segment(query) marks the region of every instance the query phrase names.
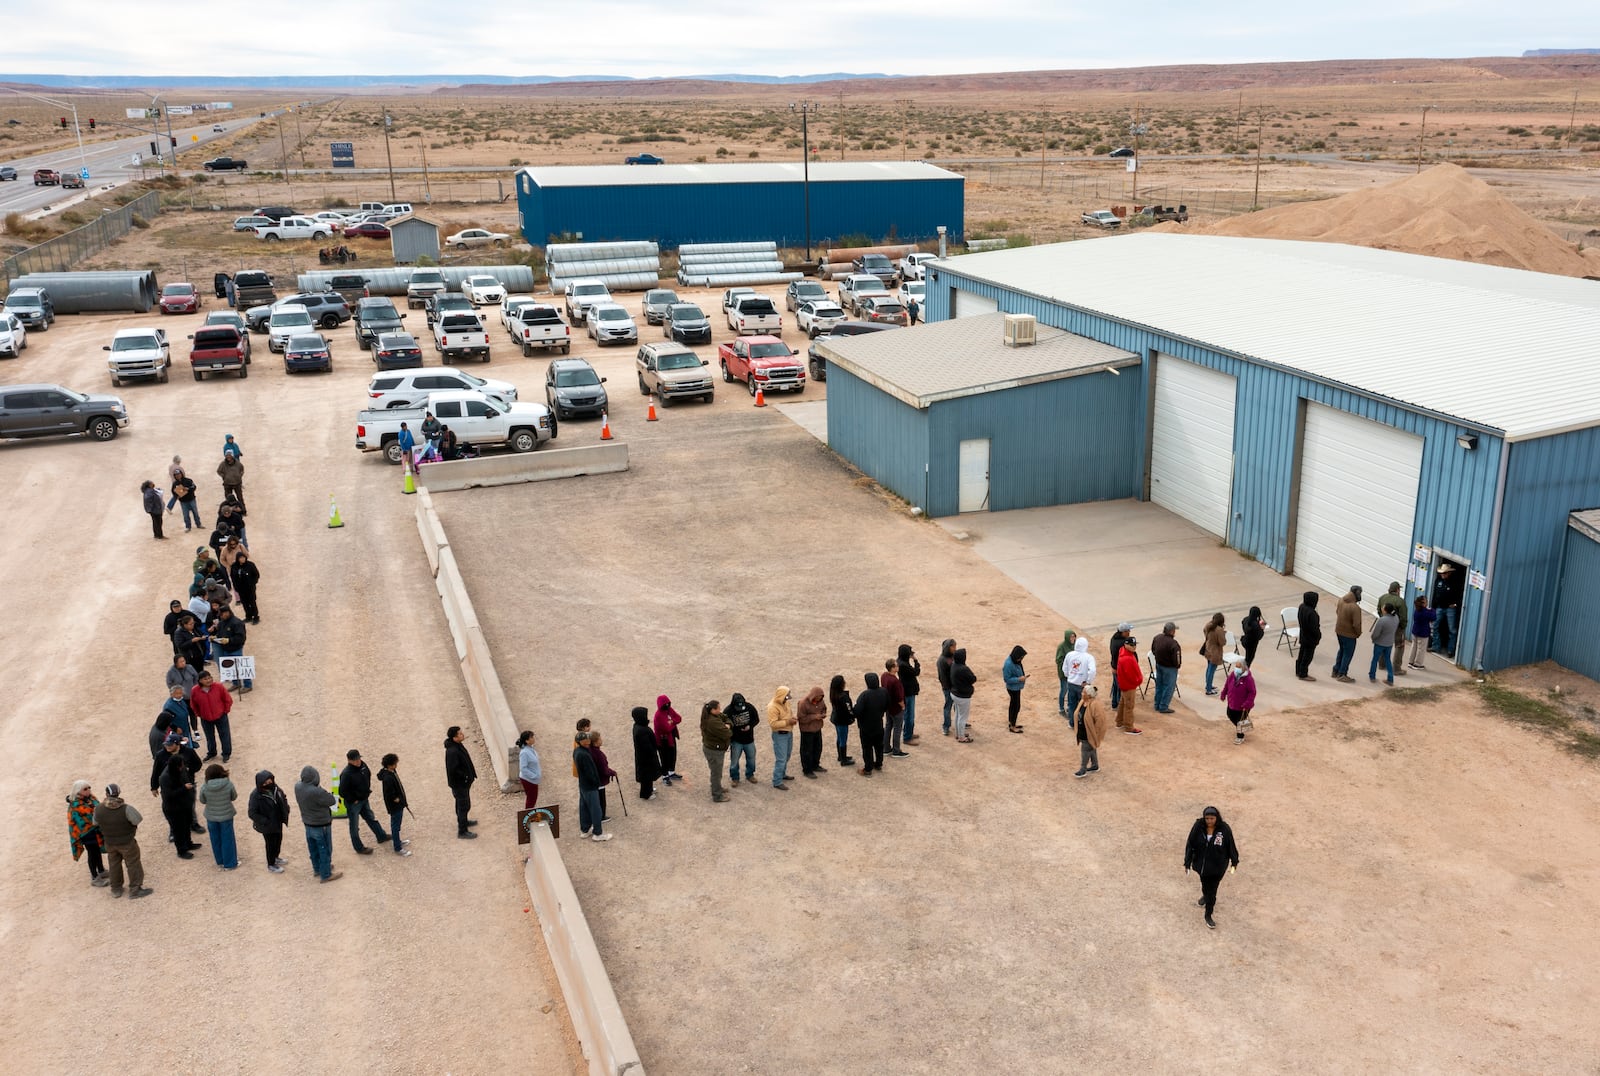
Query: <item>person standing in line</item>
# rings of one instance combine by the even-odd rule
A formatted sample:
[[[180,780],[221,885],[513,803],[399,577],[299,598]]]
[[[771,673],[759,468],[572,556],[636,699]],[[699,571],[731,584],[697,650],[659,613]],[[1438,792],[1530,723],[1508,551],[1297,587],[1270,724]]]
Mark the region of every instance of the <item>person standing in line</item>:
[[[603,750],[603,736],[599,730],[591,730],[587,747],[594,761],[600,777],[600,786],[598,791],[600,807],[600,817],[602,821],[610,821],[609,811],[606,792],[609,785],[613,780],[618,780],[618,775],[614,769],[609,766],[609,761]]]
[[[646,707],[638,706],[633,708],[631,714],[633,722],[632,732],[636,778],[639,788],[639,799],[644,802],[654,796],[654,783],[661,775],[659,752],[654,733],[650,725],[650,714]]]
[[[725,802],[729,797],[722,783],[722,769],[731,741],[731,723],[723,713],[719,701],[713,700],[703,704],[700,725],[704,755],[710,771],[711,795],[713,802]]]
[[[402,457],[403,471],[408,472],[415,472],[415,437],[406,422],[402,421],[397,436],[397,441]]]
[[[682,779],[675,769],[682,717],[672,706],[670,698],[664,694],[657,697],[657,708],[652,722],[660,758],[663,783],[670,788],[673,781]]]
[[[884,752],[894,757],[908,757],[908,753],[901,750],[901,738],[903,729],[904,699],[903,687],[895,673],[897,664],[894,658],[885,660],[884,672],[880,678],[880,685],[887,695],[888,701],[885,716]]]
[[[431,411],[425,411],[425,417],[420,430],[430,453],[437,456],[440,452],[440,442],[442,435],[442,425]]]
[[[225,764],[230,760],[232,747],[231,739],[230,716],[233,699],[225,684],[215,681],[210,671],[201,671],[195,688],[191,691],[189,705],[194,714],[199,717],[207,745],[207,755],[200,761],[209,761],[216,757],[219,738],[222,760]]]
[[[223,483],[224,499],[243,505],[242,486],[244,467],[238,455],[225,454],[215,471]]]
[[[1252,665],[1260,642],[1264,637],[1267,627],[1266,621],[1259,606],[1252,606],[1241,623],[1240,641],[1245,666]]]
[[[1353,584],[1347,593],[1340,599],[1336,608],[1336,637],[1337,651],[1332,671],[1333,679],[1345,683],[1355,683],[1354,678],[1348,675],[1362,629],[1362,614],[1360,608],[1363,587]]]
[[[1081,778],[1098,771],[1098,750],[1107,729],[1105,713],[1098,700],[1098,688],[1091,684],[1083,688],[1081,694],[1081,704],[1077,712],[1076,731],[1075,737],[1080,749],[1080,765],[1073,777]]]
[[[848,753],[848,743],[849,729],[854,722],[853,700],[847,689],[845,678],[837,674],[831,678],[829,690],[830,722],[835,726],[838,764],[841,768],[853,765],[855,761]]]
[[[1184,866],[1186,873],[1192,869],[1200,876],[1202,895],[1197,902],[1204,910],[1206,925],[1213,929],[1217,926],[1213,918],[1218,888],[1223,877],[1230,867],[1236,871],[1239,858],[1231,829],[1214,806],[1206,806],[1201,817],[1195,820],[1186,843]]]
[[[1424,656],[1428,649],[1437,615],[1435,611],[1429,608],[1425,597],[1419,594],[1414,600],[1411,629],[1412,639],[1412,652],[1409,664],[1410,668],[1424,669]]]
[[[193,479],[181,472],[174,478],[171,490],[171,498],[177,501],[181,511],[186,533],[190,532],[195,528],[201,528],[202,524],[197,505],[197,487]]]
[[[730,783],[736,787],[740,782],[739,769],[741,757],[744,761],[745,779],[754,783],[756,771],[756,750],[754,740],[754,729],[760,720],[758,710],[740,693],[734,692],[724,713],[731,726],[731,740],[728,758]]]
[[[1235,745],[1243,745],[1245,738],[1245,732],[1254,727],[1250,717],[1256,697],[1256,684],[1248,664],[1236,661],[1231,664],[1221,691],[1221,700],[1225,707],[1228,718],[1235,728]]]
[[[1383,611],[1372,626],[1369,637],[1372,643],[1373,651],[1369,671],[1369,682],[1376,682],[1379,668],[1383,668],[1386,674],[1385,686],[1394,686],[1393,650],[1398,628],[1398,617],[1392,607]]]
[[[363,855],[372,855],[372,849],[363,845],[360,833],[360,822],[364,819],[372,832],[376,843],[380,844],[389,840],[389,835],[384,832],[369,804],[373,775],[357,749],[350,749],[347,753],[347,764],[341,772],[339,778],[340,797],[345,801],[351,842],[355,853]]]
[[[238,859],[234,823],[236,812],[234,802],[237,798],[237,791],[224,766],[214,763],[206,768],[204,782],[199,791],[199,801],[203,808],[211,848],[215,862],[221,870],[230,871],[238,867]]]
[[[247,550],[241,548],[237,553],[230,574],[234,588],[244,609],[244,620],[250,624],[259,624],[260,620],[257,599],[257,589],[260,578],[258,565],[251,558]]]
[[[332,855],[333,849],[331,829],[333,819],[332,810],[338,798],[320,786],[320,775],[317,767],[308,765],[302,768],[299,781],[294,786],[295,796],[302,818],[312,870],[322,884],[342,877],[342,872],[332,870]]]
[[[1432,592],[1431,606],[1437,615],[1434,625],[1433,650],[1448,658],[1455,658],[1458,640],[1457,635],[1462,588],[1455,565],[1447,561],[1441,563],[1438,567]]]
[[[169,689],[169,697],[163,706],[163,713],[169,717],[168,730],[176,729],[191,746],[198,744],[200,736],[199,722],[181,686],[175,685]],[[153,748],[158,750],[161,743],[153,743]]]
[[[1008,696],[1008,731],[1021,734],[1025,728],[1018,723],[1021,704],[1021,693],[1026,683],[1028,676],[1023,667],[1023,660],[1027,652],[1021,645],[1016,645],[1012,649],[1002,668],[1002,676]]]
[[[899,644],[897,651],[897,676],[902,686],[904,697],[904,714],[902,744],[915,744],[919,741],[915,731],[916,705],[920,690],[920,663],[915,656],[914,649],[908,644]]]
[[[255,831],[262,835],[268,871],[277,874],[283,873],[286,861],[281,855],[284,829],[290,819],[290,809],[287,797],[276,783],[274,774],[267,770],[261,770],[255,774],[255,787],[247,803],[247,814]]]
[[[814,780],[817,774],[827,772],[820,764],[822,749],[822,731],[827,715],[827,710],[823,690],[820,686],[814,686],[797,706],[796,717],[800,738],[800,756],[803,776]]]
[[[1089,652],[1089,641],[1083,637],[1075,637],[1071,653],[1067,655],[1062,667],[1067,687],[1067,716],[1069,728],[1073,727],[1081,699],[1087,687],[1092,686],[1097,672],[1097,666],[1094,658]]]
[[[787,772],[787,766],[793,750],[795,718],[790,701],[790,692],[788,686],[778,686],[767,709],[767,718],[771,732],[774,758],[772,778],[773,788],[788,791],[783,782],[791,780]]]
[[[169,734],[169,741],[163,756],[157,759],[153,780],[155,794],[160,797],[163,815],[167,822],[177,856],[182,859],[193,859],[193,850],[199,846],[191,839],[194,832],[205,832],[197,824],[195,813],[196,795],[195,777],[199,770],[199,761],[192,749],[186,748]]]
[[[1119,689],[1119,700],[1116,713],[1116,726],[1125,733],[1135,735],[1142,734],[1142,730],[1134,724],[1134,712],[1137,699],[1137,690],[1145,679],[1140,668],[1136,649],[1137,639],[1129,633],[1119,651],[1115,678]]]
[[[164,617],[162,629],[162,633],[173,647],[174,653],[178,652],[172,637],[180,624],[184,612],[183,604],[180,600],[174,599],[169,604],[169,611]]]
[[[460,726],[451,726],[447,731],[447,738],[444,743],[445,765],[447,781],[453,795],[458,832],[457,839],[475,839],[477,835],[471,832],[471,828],[478,823],[469,817],[471,808],[471,786],[478,777],[470,751],[464,745],[465,736]]]
[[[1070,629],[1064,631],[1063,641],[1057,646],[1055,662],[1058,678],[1058,714],[1069,720],[1069,728],[1073,719],[1072,713],[1068,708],[1068,688],[1069,684],[1066,667],[1067,658],[1074,652],[1077,633]]]
[[[868,672],[864,676],[865,689],[856,699],[853,708],[861,744],[863,766],[859,768],[860,773],[869,777],[876,771],[882,771],[885,718],[889,701],[887,692],[882,688],[877,673]]]
[[[956,743],[972,743],[973,739],[968,728],[971,706],[977,678],[968,665],[966,649],[957,647],[951,654],[952,664],[950,672],[950,689],[953,699],[954,730]]]
[[[535,735],[531,730],[524,730],[518,736],[518,768],[519,780],[525,795],[524,810],[537,807],[542,772],[540,758],[534,745]]]
[[[1205,692],[1208,696],[1218,694],[1215,684],[1216,669],[1223,663],[1223,657],[1226,650],[1226,640],[1225,619],[1222,613],[1218,612],[1208,622],[1203,630],[1202,652],[1207,663],[1205,682]]]
[[[219,611],[216,624],[209,634],[219,651],[219,670],[221,659],[242,656],[247,640],[247,628],[243,621],[233,613],[231,606],[223,606]],[[250,692],[253,688],[253,679],[241,675],[235,678],[240,687],[241,694]]]
[[[222,451],[225,458],[230,457],[237,459],[242,457],[242,448],[236,441],[232,434],[225,434],[225,441],[222,447]]]
[[[941,644],[940,652],[936,662],[936,672],[943,696],[943,734],[949,737],[952,733],[952,714],[955,697],[952,690],[951,673],[954,663],[953,656],[956,640],[946,638]]]
[[[1112,634],[1109,641],[1110,667],[1114,672],[1120,668],[1119,661],[1121,650],[1131,636],[1133,628],[1131,623],[1124,621],[1119,624],[1116,632]],[[1110,705],[1113,710],[1119,710],[1121,690],[1116,677],[1113,675]]]
[[[1387,612],[1392,612],[1396,619],[1396,626],[1395,638],[1390,657],[1393,675],[1407,675],[1402,660],[1405,655],[1408,620],[1405,602],[1402,592],[1402,584],[1396,581],[1391,583],[1385,594],[1378,599],[1376,608],[1380,617]]]
[[[127,873],[127,881],[131,887],[130,899],[142,898],[154,891],[144,885],[144,874],[137,837],[137,829],[143,818],[133,806],[122,799],[119,785],[112,783],[105,788],[106,798],[94,811],[94,821],[105,844],[108,860],[111,897],[120,898],[124,891],[124,866]]]
[[[149,746],[153,762],[163,752],[165,742],[171,728],[172,720],[171,714],[164,708],[157,716],[147,735]]]
[[[597,841],[608,841],[614,836],[603,832],[604,813],[600,801],[600,792],[606,780],[591,749],[592,733],[586,731],[578,733],[573,755],[573,763],[578,775],[580,830],[580,838],[591,837]]]
[[[1316,591],[1305,591],[1301,605],[1297,608],[1297,624],[1300,632],[1298,653],[1295,664],[1296,677],[1303,681],[1315,681],[1309,670],[1322,635],[1320,617],[1316,607],[1319,596]]]
[[[195,666],[191,665],[185,653],[175,653],[172,664],[166,672],[166,681],[169,692],[175,689],[182,691],[186,710],[188,696],[198,683],[198,673]]]
[[[102,855],[103,839],[95,820],[95,815],[101,803],[93,795],[91,782],[80,780],[74,782],[67,799],[70,850],[75,862],[87,854],[87,864],[92,887],[102,888],[110,885]]]
[[[581,744],[580,736],[587,734],[593,724],[588,717],[578,719],[575,723],[575,731],[572,743],[574,749],[578,748]],[[578,777],[578,767],[574,759],[572,768],[573,778]]]
[[[381,766],[378,777],[382,791],[383,801],[389,820],[389,830],[393,851],[399,856],[408,857],[412,854],[408,847],[411,841],[401,837],[402,824],[408,803],[404,787],[397,770],[399,758],[397,754],[391,752],[383,755],[380,761]]]
[[[168,468],[169,480],[175,482],[179,476],[185,473],[182,465],[181,456],[174,455]],[[168,507],[169,511],[172,506],[169,502]]]
[[[1176,690],[1183,657],[1181,645],[1176,639],[1177,624],[1169,619],[1151,643],[1151,661],[1154,672],[1154,696],[1153,705],[1155,712],[1162,714],[1173,714],[1172,701]]]
[[[145,480],[140,487],[144,512],[150,515],[154,539],[164,539],[162,528],[163,507],[160,492],[153,481]]]
[[[241,544],[237,533],[227,533],[223,543],[217,552],[218,562],[222,565],[225,576],[226,584],[237,594],[237,588],[234,579],[233,570],[239,558],[247,552]]]

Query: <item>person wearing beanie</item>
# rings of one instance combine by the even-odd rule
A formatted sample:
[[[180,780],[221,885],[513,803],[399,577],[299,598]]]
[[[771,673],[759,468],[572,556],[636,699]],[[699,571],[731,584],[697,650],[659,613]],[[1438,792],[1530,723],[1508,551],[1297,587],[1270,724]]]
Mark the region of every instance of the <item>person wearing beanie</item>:
[[[1223,877],[1230,868],[1236,871],[1240,859],[1231,829],[1214,806],[1206,806],[1201,817],[1195,820],[1186,843],[1184,865],[1185,873],[1193,869],[1200,877],[1202,894],[1197,903],[1204,911],[1206,925],[1213,929],[1217,928],[1213,917],[1218,888]]]
[[[1108,728],[1105,713],[1098,700],[1098,688],[1092,683],[1083,688],[1080,696],[1081,700],[1077,714],[1075,737],[1080,749],[1080,766],[1073,776],[1081,778],[1098,771],[1098,749]]]
[[[341,771],[339,781],[340,796],[346,804],[350,836],[353,848],[357,854],[372,855],[372,849],[365,847],[361,841],[360,822],[364,819],[372,832],[376,842],[382,844],[390,839],[375,816],[369,804],[372,784],[372,773],[357,749],[350,749],[347,753],[347,766]]]
[[[247,813],[253,828],[263,836],[268,871],[277,874],[283,873],[286,861],[281,854],[284,829],[290,818],[290,807],[284,791],[277,786],[274,775],[269,770],[261,770],[255,774],[255,788],[247,803]]]
[[[639,797],[641,801],[648,800],[654,796],[654,783],[662,774],[659,751],[654,732],[650,725],[650,715],[647,707],[635,706],[631,712],[636,780],[639,786]]]
[[[236,789],[223,765],[213,763],[205,769],[205,780],[199,791],[199,801],[203,808],[213,857],[219,868],[227,872],[237,868],[238,860],[234,826]]]
[[[1114,672],[1119,669],[1119,659],[1121,650],[1132,634],[1133,627],[1130,622],[1124,621],[1118,624],[1117,631],[1112,634],[1109,641],[1110,667]],[[1110,705],[1113,710],[1117,710],[1120,704],[1121,688],[1114,674],[1112,682]]]
[[[91,886],[104,888],[110,884],[102,857],[103,840],[99,829],[95,822],[95,813],[101,804],[93,795],[91,782],[79,780],[73,783],[66,801],[68,810],[69,842],[74,861],[78,860],[86,853]]]
[[[120,898],[124,892],[124,868],[131,890],[128,897],[135,899],[149,895],[153,889],[144,885],[144,874],[137,837],[137,829],[142,820],[141,814],[123,799],[119,785],[112,783],[105,788],[106,799],[96,807],[93,818],[107,851],[111,897]]]
[[[312,868],[322,884],[342,877],[342,872],[332,870],[332,810],[338,801],[337,797],[321,787],[319,771],[316,766],[308,765],[303,768],[294,788],[295,795],[305,829],[308,852]]]
[[[1116,710],[1116,727],[1127,734],[1138,735],[1143,732],[1134,722],[1134,712],[1137,699],[1137,690],[1144,680],[1137,656],[1137,639],[1131,633],[1125,635],[1123,645],[1119,648],[1114,680],[1118,688],[1118,702]]]
[[[710,791],[713,802],[725,802],[729,797],[722,783],[721,771],[732,740],[731,722],[723,712],[719,700],[710,700],[702,706],[700,721],[703,752],[710,772]],[[660,729],[661,711],[658,707],[656,722],[658,733]]]

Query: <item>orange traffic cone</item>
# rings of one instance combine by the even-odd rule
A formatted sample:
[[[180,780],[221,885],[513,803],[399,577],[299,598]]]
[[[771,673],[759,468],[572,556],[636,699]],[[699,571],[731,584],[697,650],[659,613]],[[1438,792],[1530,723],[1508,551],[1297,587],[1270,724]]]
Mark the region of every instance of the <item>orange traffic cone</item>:
[[[613,440],[613,436],[609,424],[608,416],[604,411],[602,416],[603,422],[601,434],[601,441]]]
[[[649,403],[647,417],[647,421],[652,422],[658,421],[658,417],[653,396]]]
[[[754,406],[758,407],[762,407],[766,406],[764,398],[764,389],[758,386],[755,395],[755,401]]]

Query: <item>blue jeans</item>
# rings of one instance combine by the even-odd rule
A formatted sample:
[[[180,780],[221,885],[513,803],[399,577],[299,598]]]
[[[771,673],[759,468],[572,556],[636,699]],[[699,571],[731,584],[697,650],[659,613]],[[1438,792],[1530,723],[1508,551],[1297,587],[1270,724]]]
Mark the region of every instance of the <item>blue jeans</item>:
[[[232,870],[238,866],[238,859],[233,819],[223,821],[207,821],[208,836],[215,861],[218,865]]]
[[[776,731],[771,734],[774,758],[772,782],[775,787],[781,784],[783,778],[786,774],[786,769],[793,747],[793,733],[786,731]]]
[[[393,849],[398,853],[402,848],[401,828],[404,815],[404,809],[390,812],[389,817],[390,834],[393,844]]]
[[[1384,646],[1375,644],[1369,671],[1369,679],[1376,679],[1377,672],[1380,666],[1385,670],[1388,684],[1394,684],[1394,675],[1391,657],[1393,646]]]
[[[1075,728],[1075,715],[1080,704],[1083,690],[1082,685],[1066,683],[1066,711],[1068,716],[1069,728]]]
[[[943,731],[948,734],[951,730],[953,695],[949,689],[942,689],[943,699]]]
[[[754,742],[746,744],[735,742],[730,745],[729,756],[729,771],[730,779],[739,780],[739,763],[741,756],[745,759],[745,775],[747,779],[754,780],[756,769],[756,754]]]
[[[1333,668],[1333,673],[1336,677],[1341,676],[1347,676],[1350,665],[1355,653],[1357,641],[1354,637],[1336,636],[1338,649]]]
[[[849,725],[835,725],[837,750],[838,756],[841,760],[848,757]]]
[[[216,722],[201,720],[204,735],[207,747],[207,757],[218,752],[216,740],[220,739],[221,753],[225,758],[231,756],[231,734],[228,715],[224,714]]]
[[[1438,610],[1438,616],[1435,622],[1433,635],[1435,651],[1454,657],[1457,648],[1459,608],[1450,607]]]
[[[1068,681],[1064,678],[1059,678],[1058,705],[1058,711],[1062,712],[1066,712],[1066,703],[1068,691]]]
[[[199,512],[195,502],[193,498],[186,500],[179,501],[186,532],[191,526],[203,529]]]
[[[917,695],[908,695],[905,699],[905,706],[903,724],[903,738],[909,740],[915,735],[915,716]]]
[[[219,648],[219,657],[240,656],[243,652],[243,648],[230,649]],[[236,681],[242,688],[253,688],[253,679],[244,678]]]
[[[1177,686],[1178,674],[1179,669],[1155,665],[1155,696],[1154,705],[1157,712],[1169,709]]]
[[[595,836],[603,835],[602,822],[603,817],[598,790],[580,790],[580,833],[588,834],[592,830]]]
[[[331,826],[331,825],[305,826],[308,853],[313,871],[319,878],[326,879],[332,873],[332,849]]]
[[[1208,661],[1207,663],[1205,681],[1205,689],[1208,695],[1214,690],[1214,679],[1216,671],[1219,665]]]
[[[352,846],[359,852],[363,847],[360,836],[359,823],[364,818],[372,831],[378,844],[389,839],[378,822],[367,800],[351,801],[347,799],[346,804]]]

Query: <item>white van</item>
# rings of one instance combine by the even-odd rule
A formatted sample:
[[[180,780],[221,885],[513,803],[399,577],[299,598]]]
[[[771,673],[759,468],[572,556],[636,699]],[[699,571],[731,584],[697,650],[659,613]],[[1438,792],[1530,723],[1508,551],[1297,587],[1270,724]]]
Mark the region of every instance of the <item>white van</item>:
[[[398,216],[409,215],[413,213],[413,206],[409,203],[402,202],[384,205],[381,209],[381,212]]]
[[[370,213],[382,212],[386,204],[380,201],[362,201],[359,206],[360,211]]]

